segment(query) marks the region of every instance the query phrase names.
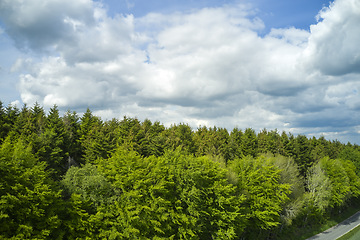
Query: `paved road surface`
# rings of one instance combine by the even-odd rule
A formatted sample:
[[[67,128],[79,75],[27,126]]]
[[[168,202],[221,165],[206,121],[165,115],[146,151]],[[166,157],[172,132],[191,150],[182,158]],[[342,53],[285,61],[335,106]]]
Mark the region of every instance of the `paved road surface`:
[[[338,238],[359,225],[360,225],[360,211],[355,214],[349,218],[340,223],[333,227],[306,240],[334,240]]]

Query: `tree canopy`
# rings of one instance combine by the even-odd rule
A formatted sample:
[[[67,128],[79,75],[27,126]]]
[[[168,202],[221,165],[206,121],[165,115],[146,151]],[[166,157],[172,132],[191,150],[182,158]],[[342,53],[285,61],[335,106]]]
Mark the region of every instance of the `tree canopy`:
[[[58,106],[53,106],[47,114],[39,104],[29,107],[25,105],[20,109],[10,105],[5,107],[0,103],[0,239],[275,239],[287,228],[302,228],[325,220],[332,213],[347,207],[357,200],[360,194],[360,149],[358,145],[327,140],[323,137],[318,138],[264,129],[258,132],[251,128],[243,129],[234,128],[230,131],[224,128],[202,126],[193,130],[186,122],[165,127],[161,122],[127,117],[103,121],[100,117],[94,116],[89,108],[81,117],[76,112],[66,111],[62,117]]]

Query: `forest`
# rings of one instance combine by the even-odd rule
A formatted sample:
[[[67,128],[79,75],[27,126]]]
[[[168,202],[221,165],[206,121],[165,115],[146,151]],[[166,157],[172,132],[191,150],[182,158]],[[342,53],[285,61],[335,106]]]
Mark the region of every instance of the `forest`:
[[[280,239],[285,234],[323,222],[332,215],[341,212],[358,201],[360,193],[360,149],[358,145],[319,138],[264,129],[258,132],[250,128],[229,130],[224,128],[203,126],[193,129],[187,123],[179,123],[166,127],[159,122],[127,117],[105,121],[93,114],[90,109],[80,116],[75,112],[70,110],[61,115],[56,104],[47,112],[37,103],[30,107],[25,105],[20,109],[11,105],[5,106],[0,101],[0,239],[248,239]]]

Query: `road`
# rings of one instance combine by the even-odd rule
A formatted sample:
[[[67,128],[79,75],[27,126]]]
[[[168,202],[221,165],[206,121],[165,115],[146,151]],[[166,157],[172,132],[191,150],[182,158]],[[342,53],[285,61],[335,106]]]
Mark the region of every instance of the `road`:
[[[333,227],[306,240],[334,240],[340,237],[359,225],[360,225],[360,211],[355,214],[349,218],[340,223]]]

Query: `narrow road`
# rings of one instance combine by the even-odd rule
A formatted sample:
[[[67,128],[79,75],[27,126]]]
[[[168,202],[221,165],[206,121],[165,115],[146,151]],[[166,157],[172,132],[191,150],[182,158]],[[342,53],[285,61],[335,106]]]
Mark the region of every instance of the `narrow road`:
[[[355,214],[349,218],[340,223],[333,227],[306,240],[334,240],[340,237],[359,225],[360,225],[360,211]]]

